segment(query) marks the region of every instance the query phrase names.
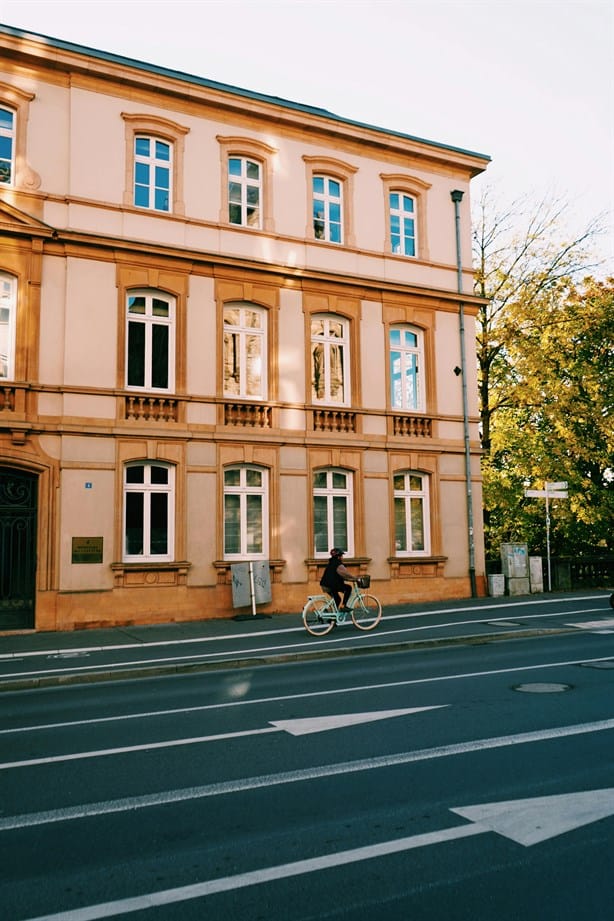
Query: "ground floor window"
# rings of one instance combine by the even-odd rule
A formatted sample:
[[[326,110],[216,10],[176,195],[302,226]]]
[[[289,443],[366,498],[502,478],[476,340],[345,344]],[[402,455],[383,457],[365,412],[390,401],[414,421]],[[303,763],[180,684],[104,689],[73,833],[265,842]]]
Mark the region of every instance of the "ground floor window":
[[[315,557],[328,555],[330,549],[334,547],[342,548],[350,555],[354,553],[353,540],[352,474],[347,471],[336,469],[317,470],[313,476],[313,506],[314,552]]]
[[[174,550],[173,544],[174,514],[174,470],[172,466],[159,463],[141,463],[126,464],[124,475],[124,543],[123,558],[125,562],[168,561],[173,560]]]
[[[421,474],[408,471],[395,473],[393,480],[394,504],[395,551],[397,555],[412,555],[416,554],[427,555],[430,551],[429,543],[428,512],[428,477]]]
[[[246,465],[238,465],[224,469],[224,559],[266,558],[268,547],[268,472],[263,468]]]

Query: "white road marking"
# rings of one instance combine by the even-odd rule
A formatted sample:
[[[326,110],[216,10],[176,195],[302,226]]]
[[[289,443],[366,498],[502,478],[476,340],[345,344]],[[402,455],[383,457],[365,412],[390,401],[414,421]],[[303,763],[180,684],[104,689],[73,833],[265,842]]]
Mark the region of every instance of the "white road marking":
[[[354,713],[274,721],[269,721],[269,727],[264,728],[231,732],[206,736],[174,739],[158,742],[152,742],[136,745],[50,756],[11,762],[0,762],[0,770],[4,770],[102,757],[197,744],[247,737],[281,731],[296,736],[314,733],[411,714],[433,709],[439,709],[447,705],[439,705],[362,713]]]
[[[218,636],[121,643],[71,648],[61,648],[13,652],[0,654],[0,660],[16,658],[35,657],[57,655],[66,653],[70,654],[152,648],[158,647],[181,646],[247,638],[253,638],[253,631],[243,633],[231,633]],[[473,605],[454,608],[457,612],[487,612],[493,610],[507,610],[516,607],[530,607],[562,603],[560,598],[538,600],[501,603],[489,605]],[[450,613],[450,607],[441,609],[385,615],[386,622],[394,620],[418,618]],[[258,636],[270,636],[288,633],[305,633],[302,623],[300,626],[258,631]],[[522,619],[546,617],[569,616],[603,610],[599,608],[549,614],[522,615]],[[481,617],[473,620],[461,621],[453,621],[447,624],[433,625],[435,628],[482,622],[485,618]],[[585,600],[596,600],[609,597],[608,593],[603,595],[577,596],[568,600],[574,603]],[[353,635],[358,639],[365,636],[357,633]],[[427,627],[407,629],[430,629]]]
[[[268,697],[227,701],[219,703],[164,710],[147,711],[81,720],[77,720],[0,729],[0,735],[44,730],[128,720],[153,718],[243,706],[248,706],[295,700],[347,694],[352,694],[438,682],[460,680],[553,668],[609,662],[613,659],[613,655],[588,659],[584,658],[496,669],[396,681],[331,689],[324,689],[296,694],[281,695]]]
[[[79,909],[41,916],[28,921],[90,921],[199,898],[337,867],[490,832],[495,832],[527,847],[614,814],[614,788],[561,795],[453,808],[453,812],[471,820],[473,824],[449,828],[368,845],[215,879],[84,907]]]
[[[75,806],[49,811],[0,818],[0,832],[14,829],[140,809],[270,787],[380,769],[516,745],[535,743],[614,729],[614,718],[595,722],[565,726],[446,745],[439,747],[399,753],[272,774],[216,783],[207,785]]]

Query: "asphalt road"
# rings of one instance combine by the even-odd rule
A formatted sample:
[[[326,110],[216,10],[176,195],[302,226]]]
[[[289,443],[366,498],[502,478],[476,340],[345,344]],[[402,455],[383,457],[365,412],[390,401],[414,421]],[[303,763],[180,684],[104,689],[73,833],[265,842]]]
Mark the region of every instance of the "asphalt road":
[[[363,654],[99,683],[81,683],[3,693],[0,697],[0,830],[3,921],[83,921],[95,918],[230,921],[341,919],[345,921],[467,921],[471,919],[585,921],[612,917],[611,863],[614,857],[614,636],[607,608],[596,614],[589,599],[573,608],[574,628],[475,644],[462,642]],[[569,605],[560,620],[571,624]]]

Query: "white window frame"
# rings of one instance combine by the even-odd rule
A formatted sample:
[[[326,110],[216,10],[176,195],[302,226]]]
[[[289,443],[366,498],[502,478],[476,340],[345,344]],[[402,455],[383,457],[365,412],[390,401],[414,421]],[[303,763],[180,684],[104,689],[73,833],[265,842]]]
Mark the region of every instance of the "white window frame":
[[[168,139],[144,132],[137,132],[134,136],[134,177],[133,181],[134,191],[133,203],[136,208],[164,213],[172,212],[173,196],[173,169],[174,146]],[[149,171],[149,180],[147,184],[137,182],[138,165],[145,165]],[[157,169],[163,169],[168,177],[168,188],[157,186]],[[169,155],[168,160],[158,159],[155,153],[157,144],[163,145],[168,149]],[[167,196],[166,207],[156,207],[156,193],[159,187]],[[148,195],[148,204],[137,203],[137,188],[147,189]],[[150,143],[150,151],[148,155],[142,154],[137,151],[138,143],[141,139]]]
[[[267,393],[267,313],[264,309],[248,303],[230,303],[223,306],[223,372],[224,396],[236,399],[261,400],[266,399]],[[259,387],[258,392],[249,393],[248,360],[251,340],[258,344],[260,367]],[[260,317],[260,327],[249,326],[246,319],[248,313],[254,313]],[[227,316],[231,310],[239,310],[239,322],[235,324],[227,323]],[[229,377],[234,377],[238,386],[236,390],[230,390],[227,385]],[[232,364],[232,371],[228,370]]]
[[[424,412],[426,407],[425,398],[425,382],[424,367],[425,359],[424,336],[423,330],[407,324],[395,324],[389,328],[388,341],[388,347],[391,409],[408,412]],[[408,388],[404,385],[409,376],[413,381],[413,399],[410,398]],[[392,342],[393,333],[399,333],[401,341],[398,345]],[[404,341],[406,335],[415,337],[416,341],[415,345]]]
[[[250,464],[235,464],[224,467],[223,475],[223,560],[259,560],[268,558],[269,528],[269,473],[268,469],[258,465]],[[239,497],[239,547],[237,551],[227,550],[227,522],[226,501],[229,496]],[[260,512],[261,550],[257,551],[251,549],[248,543],[249,533],[248,510],[248,498],[254,496],[260,497]],[[226,474],[239,471],[239,484],[226,484]],[[258,472],[260,476],[260,485],[248,484],[248,476],[249,472]]]
[[[167,293],[151,289],[129,289],[126,293],[125,373],[126,389],[139,392],[168,393],[174,392],[175,384],[175,325],[176,303],[175,298]],[[168,342],[167,369],[168,383],[167,387],[154,387],[152,383],[153,361],[153,326],[163,326],[168,328]],[[145,327],[144,362],[144,385],[129,384],[130,358],[129,352],[130,338],[130,324],[141,324]],[[130,299],[144,297],[146,302],[144,314],[130,314]],[[164,301],[168,306],[168,317],[155,316],[153,312],[153,304],[154,300]]]
[[[8,158],[3,156],[0,160],[0,187],[4,185],[9,186],[14,186],[15,182],[16,158],[17,132],[17,121],[18,115],[13,109],[4,105],[0,105],[0,111],[10,116],[11,122],[10,127],[0,122],[0,138],[5,139],[9,138],[10,150],[10,155]],[[8,178],[3,179],[3,164],[7,164],[7,174]]]
[[[417,471],[409,470],[398,470],[393,475],[393,525],[394,553],[398,557],[430,556],[430,479],[428,475]],[[413,548],[416,537],[414,533],[412,517],[412,506],[416,503],[420,503],[422,519],[422,547]],[[397,534],[397,510],[399,503],[403,511],[403,540],[405,547],[399,546],[399,540]],[[403,478],[403,484],[400,488],[395,482],[399,478]],[[416,478],[421,482],[419,488],[415,482]]]
[[[324,558],[328,556],[331,548],[340,546],[351,557],[354,553],[353,472],[346,469],[340,468],[321,468],[313,471],[312,490],[313,525],[313,545],[315,558]],[[316,516],[316,499],[325,499],[326,517],[326,546],[317,547]],[[335,529],[335,507],[339,498],[345,502],[345,536]],[[316,477],[321,478],[323,475],[325,479],[324,485],[316,485]],[[343,486],[334,481],[343,478],[344,482]]]
[[[344,245],[344,182],[338,177],[316,172],[312,178],[313,225],[314,239],[338,245]],[[339,220],[334,222],[331,218],[331,210],[336,206],[339,211]],[[339,240],[333,239],[332,227],[339,227]],[[324,185],[323,191],[316,192],[315,185],[317,181],[322,181]],[[323,224],[322,235],[318,235],[316,228],[316,221]],[[339,189],[339,194],[334,194],[330,187],[333,182]]]
[[[349,406],[351,401],[350,378],[350,325],[348,320],[343,317],[333,314],[312,314],[310,318],[310,390],[313,403],[321,405],[336,405]],[[316,346],[322,347],[324,385],[322,397],[317,395],[316,380]],[[342,373],[341,377],[343,394],[341,399],[336,398],[332,392],[333,371],[334,363],[340,359],[342,366]],[[343,332],[342,336],[335,336],[330,334],[331,324],[340,324]],[[322,335],[314,333],[314,322],[321,322],[324,326],[324,331]],[[335,350],[340,350],[339,355],[335,358]]]
[[[6,329],[0,341],[0,380],[14,380],[15,374],[15,339],[17,296],[17,278],[2,271],[0,275],[0,326],[4,326],[4,318],[6,314]],[[1,350],[3,343],[6,347],[6,354]]]
[[[256,158],[231,153],[228,157],[227,169],[228,177],[228,220],[231,225],[255,229],[262,229],[263,168],[263,164]],[[240,201],[231,201],[231,184],[239,186]],[[231,211],[233,207],[238,205],[240,209],[240,221],[231,221]],[[231,161],[238,161],[240,165],[240,174],[231,173]],[[250,177],[248,173],[250,164],[258,168],[258,178]],[[257,203],[255,207],[253,202],[249,202],[250,194],[256,193]],[[254,208],[254,214],[250,217],[250,208]]]
[[[123,493],[123,538],[122,557],[124,562],[169,562],[174,560],[175,521],[175,470],[173,465],[159,461],[140,460],[127,462],[124,466]],[[167,495],[167,550],[166,554],[152,553],[151,546],[151,505],[152,496],[161,494]],[[127,534],[127,509],[129,494],[143,494],[143,544],[141,553],[129,553]],[[143,468],[143,483],[129,483],[127,471],[138,467]],[[152,483],[152,468],[164,468],[167,472],[167,483]]]
[[[416,197],[400,189],[392,189],[389,193],[389,226],[391,253],[405,256],[409,258],[416,258],[418,251],[418,203]],[[396,217],[398,221],[398,233],[393,230],[393,221]],[[398,196],[399,204],[395,207],[392,202],[392,196]],[[411,208],[406,207],[406,200],[411,203]],[[411,223],[411,232],[409,232],[409,223]]]

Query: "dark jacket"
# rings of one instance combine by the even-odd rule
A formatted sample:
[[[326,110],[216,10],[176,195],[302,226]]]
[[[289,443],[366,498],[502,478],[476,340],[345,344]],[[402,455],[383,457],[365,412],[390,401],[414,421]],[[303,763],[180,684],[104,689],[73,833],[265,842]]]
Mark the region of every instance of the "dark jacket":
[[[341,557],[331,557],[327,564],[320,581],[322,587],[330,588],[336,590],[342,590],[346,584],[344,578],[337,571],[339,567],[343,567],[343,561]]]

